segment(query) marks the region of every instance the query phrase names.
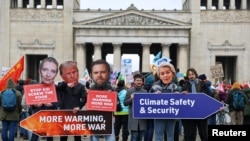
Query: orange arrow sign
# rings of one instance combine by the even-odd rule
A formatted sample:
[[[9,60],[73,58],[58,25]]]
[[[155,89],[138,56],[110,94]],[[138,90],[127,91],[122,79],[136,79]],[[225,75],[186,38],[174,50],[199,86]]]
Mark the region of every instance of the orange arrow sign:
[[[20,122],[20,126],[40,136],[60,136],[81,135],[104,134],[111,134],[112,132],[112,116],[113,116],[112,112],[88,111],[78,111],[77,114],[73,114],[73,110],[42,110],[38,112],[25,119]]]

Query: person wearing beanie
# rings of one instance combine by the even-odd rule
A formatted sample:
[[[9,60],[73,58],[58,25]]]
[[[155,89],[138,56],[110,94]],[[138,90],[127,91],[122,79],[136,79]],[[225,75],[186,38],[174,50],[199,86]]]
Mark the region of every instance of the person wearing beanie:
[[[234,94],[239,93],[237,92],[242,92],[244,95],[244,102],[246,106],[247,101],[247,97],[245,93],[242,91],[241,86],[239,82],[234,82],[232,86],[232,90],[228,92],[225,102],[226,103],[229,105],[229,109],[231,120],[231,125],[242,125],[243,123],[243,113],[244,109],[235,109],[233,106],[233,98]]]
[[[198,76],[199,79],[203,81],[206,80],[207,80],[207,78],[205,74],[202,74]]]

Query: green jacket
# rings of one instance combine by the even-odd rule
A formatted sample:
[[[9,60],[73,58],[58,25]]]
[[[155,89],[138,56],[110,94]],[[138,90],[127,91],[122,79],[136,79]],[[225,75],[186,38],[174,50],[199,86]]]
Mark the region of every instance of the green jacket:
[[[15,121],[19,121],[20,114],[22,110],[21,101],[22,101],[22,97],[21,92],[15,89],[15,81],[14,83],[13,79],[9,79],[7,83],[7,88],[11,88],[15,90],[16,91],[17,99],[17,106],[15,110],[16,111],[10,112],[8,112],[4,111],[1,105],[2,105],[2,94],[0,94],[0,118],[1,122],[3,120]]]

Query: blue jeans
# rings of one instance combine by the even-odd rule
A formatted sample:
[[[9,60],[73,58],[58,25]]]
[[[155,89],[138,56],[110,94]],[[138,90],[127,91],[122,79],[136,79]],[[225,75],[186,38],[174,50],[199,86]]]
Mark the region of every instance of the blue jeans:
[[[28,112],[21,112],[20,118],[20,122],[21,121],[25,119],[29,116]],[[20,127],[20,134],[24,135],[22,136],[27,136],[28,138],[28,130],[24,129],[25,128]]]
[[[147,119],[147,129],[144,134],[144,141],[152,141],[153,140],[154,128],[154,119]]]
[[[17,127],[18,125],[18,121],[12,121],[6,120],[2,120],[2,131],[1,138],[2,136],[2,141],[14,141]]]
[[[208,118],[208,125],[216,125],[216,114],[214,114],[212,115]]]
[[[155,130],[155,141],[163,141],[164,139],[164,132],[166,132],[167,137],[167,141],[174,141],[174,135],[176,120],[174,119],[155,119],[154,122],[154,126],[156,127]]]
[[[135,131],[131,130],[131,137],[130,141],[142,141],[144,134],[145,131]]]

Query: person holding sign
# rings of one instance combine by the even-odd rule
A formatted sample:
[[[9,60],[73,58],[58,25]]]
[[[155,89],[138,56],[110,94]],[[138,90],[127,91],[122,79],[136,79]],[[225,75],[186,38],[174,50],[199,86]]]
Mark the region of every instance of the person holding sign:
[[[110,66],[107,61],[99,59],[101,60],[99,60],[94,61],[91,65],[91,75],[93,82],[94,80],[94,85],[91,86],[90,89],[91,90],[111,91],[115,91],[115,90],[109,83],[110,76],[111,72],[111,70]],[[110,135],[103,135],[105,139],[105,141],[115,141],[114,126],[112,123],[112,134]],[[99,140],[101,136],[99,135],[92,135],[91,137],[90,135],[90,140],[93,141],[99,141]]]
[[[54,85],[54,80],[57,75],[58,71],[58,63],[56,59],[52,57],[48,57],[44,59],[43,59],[40,64],[39,67],[39,72],[41,79],[41,83],[47,85]],[[32,114],[33,114],[41,110],[51,110],[56,109],[56,103],[36,103],[38,104],[30,105],[32,110]],[[31,141],[38,141],[39,137],[39,136],[33,133],[31,137]],[[53,141],[53,137],[47,137],[47,141]]]
[[[147,128],[147,126],[146,119],[137,119],[133,118],[133,106],[134,94],[137,93],[147,93],[147,89],[146,91],[143,87],[143,76],[140,74],[135,74],[134,77],[134,86],[127,90],[126,96],[124,101],[124,105],[127,106],[129,106],[128,125],[128,129],[130,130],[131,140],[132,141],[142,141],[144,134]]]
[[[172,81],[176,78],[175,77],[176,72],[174,67],[171,63],[167,62],[161,62],[157,67],[157,75],[159,79],[159,80],[155,82],[152,86],[150,90],[150,93],[162,94],[173,93],[178,92],[178,86]],[[155,119],[154,122],[154,127],[158,127],[156,128],[155,129],[155,140],[158,141],[163,141],[164,139],[164,132],[166,132],[167,137],[167,141],[174,141],[174,135],[176,120],[174,119]]]
[[[208,118],[204,118],[206,119],[183,119],[181,120],[183,125],[184,131],[184,140],[187,141],[195,141],[196,139],[196,132],[198,127],[198,130],[201,141],[207,141],[208,139]],[[194,93],[192,94],[199,93],[204,93],[210,96],[211,96],[211,92],[210,90],[203,81],[199,80],[198,77],[197,71],[193,68],[189,68],[186,73],[187,75],[187,81],[183,87],[182,89],[182,93],[186,94],[189,93]],[[204,110],[206,110],[205,108]]]
[[[79,82],[79,71],[77,66],[77,62],[73,61],[67,61],[60,64],[59,69],[60,74],[63,81],[58,83],[57,87],[58,95],[59,103],[58,101],[59,109],[62,109],[73,110],[74,115],[75,114],[81,109],[82,109],[86,102],[86,91],[85,86],[80,83]],[[61,136],[60,139],[60,141],[67,141],[68,137],[69,136]],[[74,136],[74,140],[77,141],[81,141],[81,136]]]

